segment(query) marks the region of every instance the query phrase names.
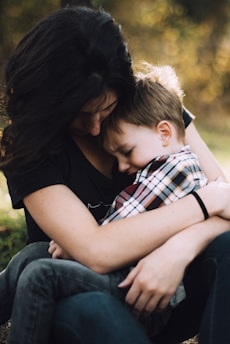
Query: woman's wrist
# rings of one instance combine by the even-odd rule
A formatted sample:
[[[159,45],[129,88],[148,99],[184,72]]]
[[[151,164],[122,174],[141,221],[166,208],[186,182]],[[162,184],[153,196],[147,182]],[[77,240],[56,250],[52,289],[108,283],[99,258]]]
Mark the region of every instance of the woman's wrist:
[[[194,196],[200,207],[202,211],[204,216],[204,220],[207,220],[209,218],[209,214],[206,207],[204,203],[196,191],[192,191],[190,194]]]
[[[221,210],[221,205],[217,203],[215,198],[216,198],[214,194],[214,188],[211,188],[207,186],[208,187],[205,187],[196,191],[197,195],[199,196],[207,211],[209,215],[210,216],[214,216],[218,214]],[[203,210],[200,207],[201,211]]]
[[[230,200],[230,184],[221,182],[212,182],[207,186],[196,191],[197,194],[201,200],[206,210],[210,217],[216,215],[222,217],[226,219],[230,219],[230,207],[229,208]]]
[[[181,232],[172,237],[164,244],[168,251],[173,252],[175,252],[175,256],[177,256],[181,263],[184,267],[185,268],[193,261],[196,256],[194,248],[194,242],[187,238],[187,230],[185,230]]]

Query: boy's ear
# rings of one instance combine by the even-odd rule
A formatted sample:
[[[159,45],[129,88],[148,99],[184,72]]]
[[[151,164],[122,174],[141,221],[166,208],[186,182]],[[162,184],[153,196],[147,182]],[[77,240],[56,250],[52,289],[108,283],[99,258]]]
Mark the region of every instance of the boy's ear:
[[[172,135],[172,129],[170,123],[168,121],[164,120],[165,121],[160,121],[157,126],[157,130],[160,136],[160,138],[162,141],[162,145],[164,146],[168,146],[170,144]]]

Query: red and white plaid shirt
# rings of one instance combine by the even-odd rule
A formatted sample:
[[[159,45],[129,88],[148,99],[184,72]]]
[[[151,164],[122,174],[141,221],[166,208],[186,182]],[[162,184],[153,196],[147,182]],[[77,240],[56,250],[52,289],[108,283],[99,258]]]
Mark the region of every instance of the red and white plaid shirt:
[[[163,205],[167,205],[187,195],[191,192],[205,186],[207,183],[207,179],[202,171],[198,160],[195,154],[192,153],[189,146],[184,146],[179,152],[166,156],[159,156],[155,158],[143,169],[137,172],[135,180],[133,184],[127,187],[119,193],[112,203],[111,207],[107,212],[105,216],[101,221],[102,225],[115,220],[132,216]]]

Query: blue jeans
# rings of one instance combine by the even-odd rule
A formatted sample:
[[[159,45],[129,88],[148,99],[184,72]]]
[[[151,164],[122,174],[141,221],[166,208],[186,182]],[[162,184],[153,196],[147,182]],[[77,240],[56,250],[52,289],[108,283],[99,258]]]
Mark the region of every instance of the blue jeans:
[[[53,260],[48,253],[48,242],[30,244],[15,256],[0,275],[0,323],[4,323],[10,316],[12,309],[11,322],[11,328],[8,340],[9,344],[23,343],[40,344],[62,342],[68,338],[68,343],[109,343],[113,344],[126,343],[133,339],[138,343],[150,343],[143,329],[131,313],[116,299],[124,299],[125,291],[117,287],[120,281],[126,276],[129,269],[121,269],[115,273],[104,275],[99,275],[86,267],[76,262],[63,260]],[[75,325],[71,328],[67,325],[71,318],[70,309],[74,309],[76,307]],[[81,293],[82,290],[87,293],[81,294],[69,303],[67,298],[57,302],[60,297]],[[55,330],[51,335],[52,321],[55,325]],[[105,292],[114,294],[116,298],[105,294]],[[61,314],[64,306],[65,315]],[[102,292],[88,292],[93,290]]]
[[[184,280],[187,296],[173,311],[167,324],[160,334],[151,338],[151,343],[169,344],[178,343],[199,333],[199,343],[204,344],[223,344],[230,343],[230,332],[229,328],[230,312],[230,233],[225,233],[214,240],[204,252],[187,268]],[[57,302],[57,306],[53,322],[52,343],[60,343],[66,341],[66,338],[70,338],[68,343],[118,343],[118,333],[112,329],[116,319],[116,328],[120,328],[125,337],[123,343],[150,343],[134,317],[121,303],[111,296],[103,293],[89,293],[79,294]],[[21,253],[15,257],[11,263],[11,268],[0,274],[0,319],[1,323],[9,317],[15,292],[17,290],[15,299],[16,301],[21,278],[25,273],[21,274],[34,252],[26,259],[26,263],[21,264]],[[13,306],[13,315],[17,308],[21,308],[22,312],[15,326],[20,328],[23,317],[23,309],[25,312],[25,305],[18,300]],[[39,259],[39,249],[43,244],[37,243],[36,255]],[[87,328],[91,326],[90,319],[94,319],[92,334]],[[12,339],[12,343],[17,343],[17,337]],[[95,310],[97,306],[98,316],[95,316]],[[24,251],[23,260],[27,256]],[[19,342],[24,343],[20,337]],[[116,311],[114,316],[113,307]],[[123,326],[126,321],[127,325]]]
[[[52,328],[52,344],[61,344],[65,343],[72,344],[126,344],[130,343],[135,344],[151,344],[151,341],[147,337],[142,327],[130,312],[115,298],[108,294],[100,292],[87,292],[85,293],[81,293],[75,296],[64,299],[58,302]]]
[[[33,261],[42,257],[46,258],[50,258],[50,254],[48,252],[48,244],[40,242],[30,245],[26,246],[25,248],[13,257],[5,270],[0,273],[0,325],[4,324],[8,320],[10,319],[14,300],[16,290],[19,277],[27,265]]]
[[[185,275],[184,282],[187,298],[184,300],[173,310],[168,322],[160,334],[151,338],[151,344],[177,344],[199,333],[199,344],[225,344],[230,343],[230,266],[230,231],[216,238],[206,249],[203,254],[196,258],[192,264],[187,268]],[[60,344],[64,341],[63,325],[67,326],[74,331],[76,325],[75,318],[78,314],[77,307],[72,307],[68,319],[66,315],[68,311],[68,307],[77,300],[79,296],[73,296],[58,304],[57,313],[53,325],[53,332],[58,334],[58,338],[55,337],[55,343]],[[138,339],[131,339],[126,343],[139,343]],[[61,322],[56,322],[59,315]],[[57,333],[57,326],[61,324]],[[109,343],[109,341],[102,341],[102,343]],[[78,343],[73,341],[72,343]]]
[[[199,333],[199,344],[225,344],[230,343],[230,250],[230,231],[216,238],[206,249],[203,254],[196,258],[193,263],[189,266],[185,274],[184,282],[187,298],[180,303],[173,311],[171,316],[167,324],[159,335],[153,338],[160,344],[176,344],[194,336]]]

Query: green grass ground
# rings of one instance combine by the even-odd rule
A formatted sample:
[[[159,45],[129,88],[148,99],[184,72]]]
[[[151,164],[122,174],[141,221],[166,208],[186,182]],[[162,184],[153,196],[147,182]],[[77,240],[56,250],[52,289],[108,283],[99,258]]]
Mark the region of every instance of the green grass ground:
[[[26,243],[26,229],[25,224],[24,215],[22,210],[13,210],[11,206],[10,198],[8,193],[7,188],[5,177],[0,172],[0,271],[3,269],[12,256],[20,250]]]

